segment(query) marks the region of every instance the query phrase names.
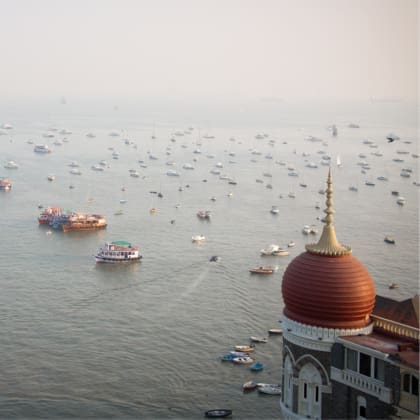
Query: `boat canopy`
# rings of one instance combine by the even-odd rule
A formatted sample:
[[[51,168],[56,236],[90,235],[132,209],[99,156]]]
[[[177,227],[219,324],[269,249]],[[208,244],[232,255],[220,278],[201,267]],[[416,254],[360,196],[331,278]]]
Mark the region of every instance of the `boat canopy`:
[[[131,247],[131,243],[130,243],[126,241],[113,241],[112,244],[115,245],[130,247]]]

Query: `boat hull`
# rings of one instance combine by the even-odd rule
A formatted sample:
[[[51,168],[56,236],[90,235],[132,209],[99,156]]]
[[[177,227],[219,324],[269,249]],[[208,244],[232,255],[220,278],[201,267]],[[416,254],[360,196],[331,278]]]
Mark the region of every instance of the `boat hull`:
[[[232,415],[232,410],[228,409],[217,409],[213,410],[209,410],[205,412],[205,416],[211,418],[220,418],[227,417]]]
[[[107,225],[108,224],[80,224],[74,223],[76,224],[66,224],[62,225],[62,229],[64,233],[66,233],[72,231],[89,231],[101,229],[105,229]]]
[[[103,257],[98,255],[96,256],[95,257],[95,261],[98,263],[117,264],[122,264],[138,262],[142,259],[142,256],[135,257],[131,258],[118,258]]]

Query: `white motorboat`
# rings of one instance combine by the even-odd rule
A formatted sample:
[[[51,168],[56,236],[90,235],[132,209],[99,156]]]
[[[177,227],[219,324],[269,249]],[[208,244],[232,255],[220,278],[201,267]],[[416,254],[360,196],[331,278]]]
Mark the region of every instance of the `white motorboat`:
[[[308,225],[304,225],[303,230],[302,228],[302,233],[304,233],[306,235],[313,234],[317,234],[318,232],[317,230]]]
[[[265,248],[260,250],[260,254],[263,255],[273,255],[273,253],[278,251],[280,248],[280,246],[275,244],[272,244]]]
[[[169,176],[180,176],[178,172],[175,170],[168,170],[166,174]]]
[[[82,174],[79,168],[72,168],[70,171],[71,174],[76,175],[80,175]]]
[[[405,205],[406,203],[406,199],[404,197],[400,196],[399,196],[396,201],[397,203],[397,204],[401,205]]]
[[[34,152],[39,153],[50,153],[51,151],[48,145],[35,145],[34,150]]]
[[[250,341],[258,343],[267,343],[268,339],[266,337],[262,337],[252,336],[250,337]]]
[[[281,395],[281,386],[278,384],[271,384],[259,383],[257,387],[258,391],[258,392],[273,395]]]
[[[272,214],[277,214],[279,213],[279,209],[278,206],[273,205],[270,211]]]
[[[5,163],[4,168],[9,169],[16,169],[20,166],[17,163],[12,160],[9,161]]]
[[[248,356],[244,356],[242,357],[237,357],[233,358],[233,362],[239,364],[250,364],[254,363],[254,359]]]
[[[206,240],[206,237],[203,235],[195,235],[193,236],[192,237],[192,242],[202,242]]]

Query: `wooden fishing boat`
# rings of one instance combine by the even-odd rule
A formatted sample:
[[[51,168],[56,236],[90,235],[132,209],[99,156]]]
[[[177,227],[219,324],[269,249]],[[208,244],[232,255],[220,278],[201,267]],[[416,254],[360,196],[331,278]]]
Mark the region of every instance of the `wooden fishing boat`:
[[[235,350],[238,351],[248,353],[254,352],[254,350],[255,350],[253,346],[243,345],[235,345]]]
[[[385,236],[384,241],[385,242],[391,244],[395,244],[395,240],[390,236]]]
[[[273,274],[274,270],[271,266],[259,266],[261,267],[256,267],[249,270],[251,272],[249,273],[258,274]]]
[[[253,380],[245,382],[242,386],[243,391],[247,391],[254,390],[257,388],[258,384],[255,380]]]

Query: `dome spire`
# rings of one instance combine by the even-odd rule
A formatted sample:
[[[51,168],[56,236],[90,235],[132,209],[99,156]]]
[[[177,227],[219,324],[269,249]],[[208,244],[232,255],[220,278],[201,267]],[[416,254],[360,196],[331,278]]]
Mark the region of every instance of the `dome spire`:
[[[337,240],[333,222],[334,218],[333,215],[335,212],[333,208],[333,192],[332,183],[331,166],[328,173],[326,195],[326,208],[324,212],[326,216],[323,221],[325,225],[318,243],[306,245],[306,250],[311,253],[327,256],[339,256],[346,255],[351,253],[351,247],[341,245]]]

